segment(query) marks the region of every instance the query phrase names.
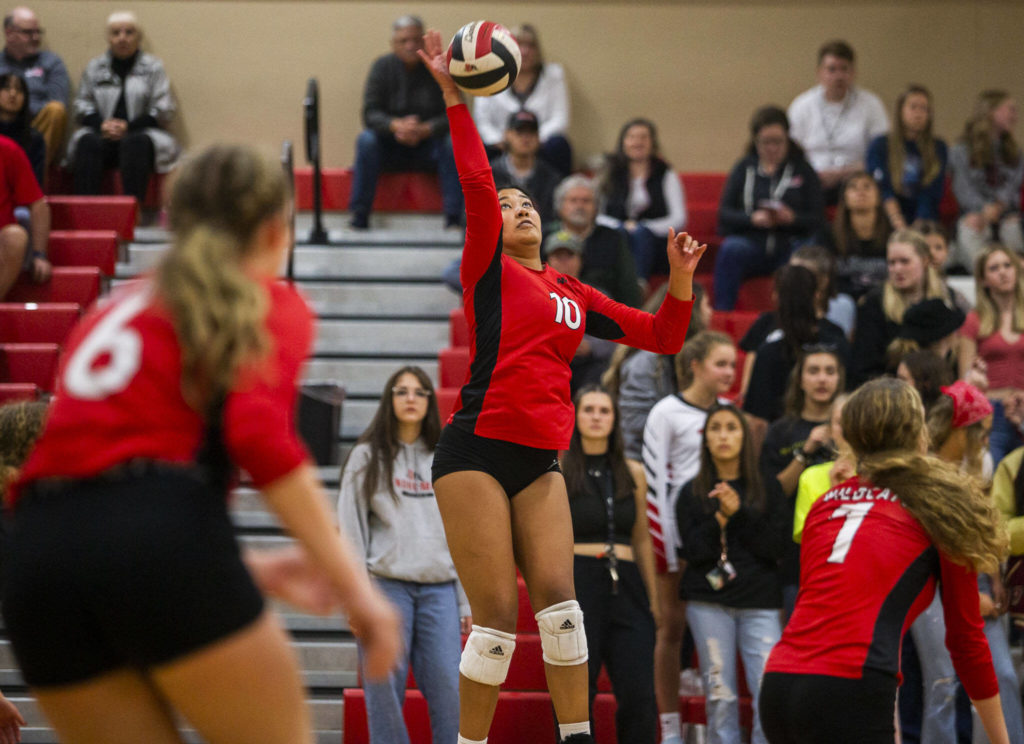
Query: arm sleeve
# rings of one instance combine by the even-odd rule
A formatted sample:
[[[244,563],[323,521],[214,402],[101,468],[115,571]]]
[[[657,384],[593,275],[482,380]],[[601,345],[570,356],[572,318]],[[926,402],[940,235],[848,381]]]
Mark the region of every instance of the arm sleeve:
[[[493,261],[500,260],[500,247],[499,238],[502,227],[502,220],[492,173],[482,142],[466,105],[461,104],[447,108],[455,160],[464,196],[467,219],[466,234],[460,270],[460,276],[463,287],[469,287],[479,280]]]
[[[866,170],[874,179],[878,185],[883,200],[895,198],[888,161],[888,144],[886,136],[875,137],[868,149],[866,159]]]
[[[687,223],[687,215],[684,190],[678,174],[673,169],[668,168],[663,178],[662,187],[668,213],[665,217],[643,220],[642,224],[657,236],[667,238],[670,226],[678,232],[683,230]]]
[[[752,225],[750,215],[746,213],[743,203],[743,190],[746,174],[746,170],[743,160],[732,169],[723,188],[718,214],[718,232],[722,235],[728,235],[751,229]]]
[[[385,134],[389,132],[390,123],[393,117],[388,113],[387,106],[388,97],[387,90],[386,56],[375,61],[371,68],[364,88],[363,103],[363,122],[365,127],[381,134]]]
[[[967,149],[963,143],[957,143],[949,153],[949,167],[952,179],[952,188],[960,209],[961,214],[977,212],[981,210],[985,204],[985,200],[983,196],[977,189],[971,176],[971,171]]]
[[[368,554],[367,550],[369,542],[369,506],[362,497],[361,488],[369,456],[369,448],[365,445],[357,445],[353,450],[343,470],[340,484],[337,511],[339,527],[352,541],[355,553],[365,563]]]
[[[169,80],[162,62],[154,59],[154,67],[150,80],[150,104],[147,114],[158,122],[161,127],[166,127],[173,119],[176,113],[176,105],[172,94]]]
[[[980,615],[976,574],[965,567],[954,564],[945,556],[940,554],[942,604],[946,627],[946,644],[958,677],[971,700],[987,699],[998,693],[999,689],[987,640],[983,631],[983,621]]]
[[[995,505],[1005,520],[1010,538],[1010,555],[1024,555],[1024,515],[1016,514],[1016,497],[1014,487],[1014,482],[1024,457],[1024,448],[1019,448],[1005,457],[999,464],[993,477],[992,490],[992,495]]]
[[[667,516],[662,511],[669,508],[668,489],[668,469],[672,435],[668,417],[663,408],[658,408],[657,403],[648,416],[644,428],[643,435],[642,458],[647,486],[647,506],[649,531],[655,542],[656,550],[664,551],[664,532]]]
[[[54,56],[54,62],[48,71],[46,85],[47,97],[49,100],[58,102],[68,106],[70,99],[70,82],[68,73],[65,65],[59,57]]]
[[[809,163],[804,162],[800,167],[803,183],[800,188],[802,208],[794,210],[795,221],[790,225],[783,228],[783,232],[806,234],[813,233],[821,228],[825,222],[824,211],[824,197],[819,178]]]
[[[933,181],[920,192],[917,203],[916,217],[922,219],[939,219],[939,206],[945,191],[948,151],[945,143],[941,140],[935,140],[935,153],[940,165],[940,169]]]
[[[570,120],[570,109],[568,92],[563,68],[558,64],[544,64],[542,72],[547,95],[547,109],[540,118],[539,136],[542,142],[554,135],[564,134],[568,131]]]
[[[586,317],[586,332],[593,336],[619,342],[634,347],[665,354],[676,354],[684,342],[693,306],[693,298],[685,302],[667,294],[657,313],[653,315],[612,300],[594,288],[578,283],[578,288],[588,297]]]
[[[713,512],[707,513],[692,492],[692,481],[684,485],[676,501],[676,523],[680,535],[682,547],[680,553],[687,561],[697,564],[715,561],[721,554],[721,528]]]
[[[267,359],[256,367],[244,370],[239,383],[228,397],[225,409],[225,438],[231,458],[250,474],[256,487],[260,488],[287,474],[309,459],[306,449],[297,432],[295,416],[301,367],[311,351],[313,336],[313,315],[296,290],[281,284],[271,286],[271,304],[267,314],[267,321],[270,349]]]

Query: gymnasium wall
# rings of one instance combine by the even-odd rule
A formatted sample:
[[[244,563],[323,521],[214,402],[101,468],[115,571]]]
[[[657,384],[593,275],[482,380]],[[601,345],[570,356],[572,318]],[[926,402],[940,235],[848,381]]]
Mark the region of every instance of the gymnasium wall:
[[[746,143],[748,118],[755,107],[772,102],[784,105],[813,82],[817,48],[824,40],[840,36],[852,43],[858,54],[859,81],[880,95],[888,108],[908,81],[929,85],[936,99],[938,133],[950,140],[958,136],[976,93],[986,87],[1006,87],[1024,100],[1024,2],[1017,0],[672,0],[510,2],[405,2],[358,0],[154,0],[111,2],[104,0],[37,0],[31,3],[46,30],[47,44],[64,57],[76,86],[87,60],[106,49],[103,33],[106,15],[115,10],[134,9],[147,35],[143,47],[164,60],[180,105],[178,133],[190,148],[219,140],[244,140],[274,154],[285,137],[301,143],[301,104],[308,76],[320,78],[324,161],[327,166],[350,165],[354,138],[360,127],[361,88],[371,59],[388,50],[391,20],[405,12],[416,12],[448,38],[461,23],[485,17],[509,25],[527,21],[537,25],[547,58],[565,65],[570,86],[573,121],[570,134],[580,163],[613,145],[621,122],[639,114],[656,120],[666,156],[680,170],[726,170]]]

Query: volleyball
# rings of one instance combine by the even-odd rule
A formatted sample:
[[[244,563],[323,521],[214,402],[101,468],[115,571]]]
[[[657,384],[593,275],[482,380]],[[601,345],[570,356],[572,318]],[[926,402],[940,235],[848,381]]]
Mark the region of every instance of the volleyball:
[[[455,34],[448,48],[447,59],[449,71],[454,81],[461,90],[475,96],[490,96],[505,90],[514,82],[521,65],[521,53],[517,43],[508,29],[496,23],[485,21],[476,21],[465,25]]]

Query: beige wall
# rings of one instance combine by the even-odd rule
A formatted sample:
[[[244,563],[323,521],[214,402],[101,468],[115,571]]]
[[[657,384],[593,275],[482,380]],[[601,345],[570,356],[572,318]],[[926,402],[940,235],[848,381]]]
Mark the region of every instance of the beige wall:
[[[136,11],[148,35],[144,47],[164,60],[180,103],[179,133],[191,148],[217,140],[245,140],[274,154],[285,137],[301,143],[301,102],[309,75],[321,80],[324,165],[343,166],[352,161],[352,143],[360,125],[361,88],[371,59],[387,50],[390,20],[411,9],[448,35],[469,19],[486,18],[510,25],[528,20],[538,26],[547,58],[565,65],[570,84],[573,123],[570,131],[580,161],[612,146],[621,122],[634,115],[650,116],[659,124],[665,155],[682,170],[724,170],[734,161],[746,140],[746,124],[754,107],[771,101],[783,105],[813,83],[816,49],[826,38],[845,37],[859,52],[859,80],[882,97],[888,107],[906,82],[923,82],[934,91],[937,109],[937,131],[949,140],[956,137],[979,89],[1000,85],[1024,97],[1023,0],[806,0],[662,0],[550,2],[430,2],[238,0],[112,2],[97,0],[37,0],[31,5],[39,13],[49,46],[63,56],[76,85],[87,59],[104,51],[103,26],[108,12],[129,8]]]

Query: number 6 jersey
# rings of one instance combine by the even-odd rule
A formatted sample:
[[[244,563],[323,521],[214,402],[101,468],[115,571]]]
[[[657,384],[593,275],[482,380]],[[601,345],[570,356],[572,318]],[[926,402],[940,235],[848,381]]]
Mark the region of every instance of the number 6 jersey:
[[[677,353],[684,340],[692,306],[668,295],[655,316],[615,302],[592,287],[545,266],[541,271],[529,269],[502,253],[502,219],[493,177],[480,139],[465,104],[448,108],[455,157],[466,202],[467,226],[461,269],[464,305],[471,337],[471,362],[468,379],[462,387],[449,423],[477,435],[542,449],[567,449],[575,418],[570,397],[570,363],[585,333],[660,353]]]
[[[814,504],[805,522],[801,552],[800,588],[795,610],[766,664],[765,672],[812,674],[859,679],[866,668],[898,675],[902,636],[919,614],[930,604],[939,583],[946,626],[946,644],[961,682],[971,699],[985,699],[999,692],[980,615],[976,573],[951,561],[935,547],[919,522],[902,506],[897,495],[854,477],[836,486]]]

